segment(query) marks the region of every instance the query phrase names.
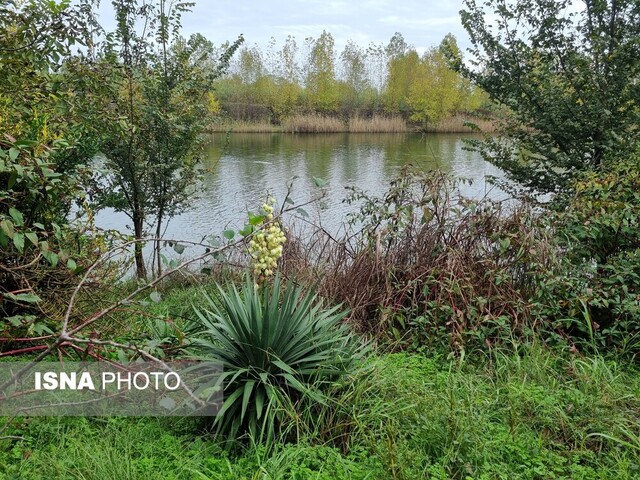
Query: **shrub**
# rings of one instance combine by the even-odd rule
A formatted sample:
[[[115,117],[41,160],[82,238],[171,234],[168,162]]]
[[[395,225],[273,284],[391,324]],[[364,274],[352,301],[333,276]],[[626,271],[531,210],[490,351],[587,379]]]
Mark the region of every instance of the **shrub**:
[[[203,291],[204,306],[196,307],[198,333],[193,342],[195,350],[202,356],[219,360],[225,371],[217,381],[224,382],[225,400],[215,422],[218,431],[233,439],[248,434],[252,439],[269,443],[277,433],[284,433],[296,420],[296,407],[307,401],[324,403],[323,387],[348,371],[361,350],[358,343],[341,322],[347,313],[338,307],[324,308],[314,293],[306,291],[291,280],[284,285],[277,274],[272,284],[258,288],[248,276],[240,291],[233,285],[217,286],[215,298]]]
[[[574,193],[557,200],[558,213],[552,218],[561,250],[560,261],[541,280],[539,303],[539,314],[553,320],[557,329],[563,330],[577,341],[586,340],[594,347],[613,348],[636,354],[640,348],[640,330],[638,320],[640,316],[640,169],[636,157],[603,170],[582,175],[575,185]]]
[[[92,225],[71,224],[66,216],[72,201],[86,196],[81,187],[85,172],[79,168],[73,173],[61,174],[51,157],[69,147],[64,140],[58,140],[50,147],[33,140],[16,140],[8,136],[0,141],[0,318],[8,320],[0,327],[0,337],[40,336],[56,326],[55,321],[77,282],[76,275],[95,260],[105,238],[96,235]],[[11,349],[8,342],[2,346]]]
[[[510,207],[500,202],[468,200],[456,193],[457,181],[439,172],[420,172],[407,170],[392,182],[388,191],[380,196],[354,190],[348,200],[358,206],[358,212],[349,219],[356,232],[337,240],[326,235],[305,240],[289,243],[284,255],[283,268],[296,274],[321,275],[320,293],[337,302],[344,302],[352,311],[351,320],[361,332],[385,341],[391,341],[402,347],[415,348],[443,344],[461,349],[473,345],[481,347],[528,333],[530,329],[529,297],[531,288],[529,271],[548,262],[550,246],[547,232],[536,227],[537,217],[526,203]]]

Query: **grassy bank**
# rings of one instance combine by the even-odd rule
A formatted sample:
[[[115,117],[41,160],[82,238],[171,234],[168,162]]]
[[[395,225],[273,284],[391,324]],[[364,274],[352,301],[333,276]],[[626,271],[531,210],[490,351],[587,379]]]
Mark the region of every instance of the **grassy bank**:
[[[387,116],[383,115],[375,115],[371,117],[352,117],[346,120],[333,116],[315,114],[299,115],[286,118],[280,125],[275,125],[267,120],[249,121],[226,119],[214,124],[210,128],[210,132],[225,132],[231,130],[236,132],[259,133],[341,133],[345,132],[356,133],[395,133],[413,131],[426,131],[430,133],[468,133],[472,131],[465,123],[469,121],[476,124],[482,131],[493,131],[495,127],[492,122],[488,120],[457,115],[443,120],[437,124],[425,126],[409,123],[400,116],[396,115]]]
[[[306,438],[296,444],[287,444],[284,438],[270,453],[260,447],[227,451],[205,434],[194,420],[173,421],[153,418],[29,418],[18,421],[7,434],[22,438],[0,440],[0,478],[39,480],[52,478],[110,480],[141,479],[414,479],[418,478],[495,479],[633,479],[640,473],[640,430],[637,419],[640,408],[640,371],[601,357],[568,356],[534,345],[516,347],[509,352],[492,351],[479,358],[453,359],[437,354],[384,354],[375,357],[337,390],[333,436]]]

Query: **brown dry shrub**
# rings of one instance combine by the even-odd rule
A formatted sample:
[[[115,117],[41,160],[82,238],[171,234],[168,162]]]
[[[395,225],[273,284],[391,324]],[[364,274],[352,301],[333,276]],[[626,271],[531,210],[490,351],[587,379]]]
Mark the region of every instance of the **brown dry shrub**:
[[[456,190],[454,180],[439,172],[423,173],[405,171],[382,197],[373,197],[363,192],[353,191],[350,201],[359,203],[359,212],[350,218],[354,233],[336,238],[320,228],[307,237],[291,237],[282,260],[282,269],[300,280],[316,283],[323,296],[350,307],[350,320],[360,331],[378,339],[391,340],[403,346],[419,346],[445,340],[458,347],[475,339],[485,344],[525,334],[533,328],[530,295],[535,275],[547,265],[554,254],[553,247],[543,230],[536,227],[537,217],[532,207],[525,203],[494,202],[487,199],[476,201],[463,198]]]

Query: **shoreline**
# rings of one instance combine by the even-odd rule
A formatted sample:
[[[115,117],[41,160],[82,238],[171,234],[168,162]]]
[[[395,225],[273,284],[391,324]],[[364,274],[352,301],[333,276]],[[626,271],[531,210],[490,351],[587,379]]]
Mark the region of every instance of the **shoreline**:
[[[475,133],[472,128],[465,126],[465,122],[470,122],[476,124],[482,132],[496,132],[495,121],[475,117],[471,115],[456,115],[443,120],[437,124],[424,127],[404,120],[399,116],[393,116],[375,115],[369,118],[357,117],[351,117],[346,121],[335,116],[315,114],[309,115],[295,115],[286,119],[279,125],[273,124],[267,120],[259,120],[249,121],[226,118],[213,124],[207,129],[207,133],[222,133],[230,131],[238,133],[381,133],[449,133],[453,134],[466,133]]]

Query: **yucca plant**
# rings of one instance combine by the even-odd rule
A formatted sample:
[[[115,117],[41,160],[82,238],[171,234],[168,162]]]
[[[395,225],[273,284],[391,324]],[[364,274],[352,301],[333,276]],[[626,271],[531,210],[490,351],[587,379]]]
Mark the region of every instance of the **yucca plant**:
[[[225,372],[217,381],[224,386],[224,402],[214,421],[218,431],[231,439],[247,435],[256,442],[270,443],[276,433],[283,433],[287,427],[299,427],[298,414],[304,401],[325,403],[324,387],[338,379],[362,353],[361,345],[342,321],[347,313],[339,307],[325,308],[313,292],[306,291],[291,280],[284,284],[277,274],[272,283],[258,288],[249,276],[240,291],[235,285],[216,286],[215,297],[203,292],[204,305],[195,308],[199,330],[192,343],[199,356],[220,361]]]

